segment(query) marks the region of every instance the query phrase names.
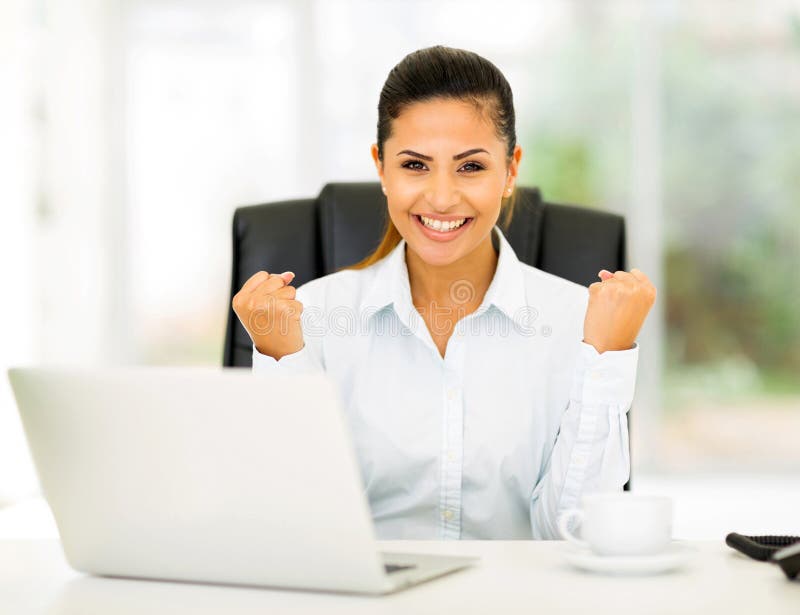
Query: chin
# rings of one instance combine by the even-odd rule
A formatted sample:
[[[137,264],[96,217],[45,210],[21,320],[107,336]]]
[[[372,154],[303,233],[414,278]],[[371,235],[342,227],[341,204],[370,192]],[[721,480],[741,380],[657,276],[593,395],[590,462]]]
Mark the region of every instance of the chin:
[[[415,240],[410,241],[406,240],[409,247],[421,259],[430,266],[447,266],[457,261],[469,252],[464,251],[463,246],[457,246],[445,244],[437,245],[432,245],[427,242]]]

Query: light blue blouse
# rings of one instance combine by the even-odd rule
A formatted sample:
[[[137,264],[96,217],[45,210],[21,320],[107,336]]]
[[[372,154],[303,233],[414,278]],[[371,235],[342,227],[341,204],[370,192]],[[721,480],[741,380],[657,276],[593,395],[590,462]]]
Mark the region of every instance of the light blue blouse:
[[[496,272],[478,310],[459,319],[442,358],[419,312],[413,306],[405,257],[406,241],[402,240],[389,255],[366,269],[339,271],[301,285],[295,295],[304,307],[302,318],[305,347],[277,361],[253,349],[253,371],[302,373],[325,370],[338,384],[379,539],[558,539],[557,517],[562,510],[579,505],[582,494],[601,491],[621,491],[631,472],[626,415],[632,403],[639,345],[629,350],[599,352],[581,340],[589,289],[520,262],[498,225],[493,228],[493,240],[499,252]],[[471,291],[467,285],[452,295]]]

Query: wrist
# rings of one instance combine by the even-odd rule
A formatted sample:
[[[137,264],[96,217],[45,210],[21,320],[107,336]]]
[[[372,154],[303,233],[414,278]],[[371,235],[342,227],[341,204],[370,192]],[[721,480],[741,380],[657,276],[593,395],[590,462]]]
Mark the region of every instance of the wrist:
[[[622,342],[618,343],[610,342],[594,342],[584,338],[582,341],[594,347],[598,354],[601,354],[606,351],[623,351],[633,349],[635,342]]]
[[[266,348],[254,343],[256,351],[263,355],[273,357],[277,362],[284,356],[298,352],[305,347],[304,341],[299,347],[283,348],[278,349],[270,348]]]

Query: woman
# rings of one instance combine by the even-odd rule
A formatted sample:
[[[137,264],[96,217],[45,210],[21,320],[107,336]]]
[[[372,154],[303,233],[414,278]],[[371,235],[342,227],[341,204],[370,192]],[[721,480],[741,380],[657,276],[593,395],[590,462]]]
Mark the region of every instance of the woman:
[[[326,370],[339,383],[378,538],[558,538],[556,523],[560,511],[577,505],[582,493],[622,489],[629,476],[627,413],[632,400],[638,352],[635,340],[657,292],[646,276],[638,270],[599,273],[600,280],[587,288],[521,263],[496,223],[502,211],[507,225],[513,214],[513,191],[523,150],[516,143],[512,93],[506,79],[492,63],[469,51],[437,46],[413,52],[392,69],[380,94],[377,142],[370,150],[387,199],[389,222],[377,251],[359,264],[293,288],[293,273],[256,272],[233,298],[233,308],[253,340],[253,370],[296,373]]]

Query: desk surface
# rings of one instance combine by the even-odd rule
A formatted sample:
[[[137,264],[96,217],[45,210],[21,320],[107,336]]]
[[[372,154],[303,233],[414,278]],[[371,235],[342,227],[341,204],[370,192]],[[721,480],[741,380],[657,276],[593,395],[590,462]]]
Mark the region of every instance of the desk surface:
[[[368,597],[283,590],[100,578],[78,574],[68,567],[57,540],[31,540],[27,541],[0,541],[0,612],[27,615],[32,613],[92,615],[96,614],[221,613],[228,615],[243,613],[340,613],[351,615],[362,613],[543,613],[566,612],[623,614],[628,613],[768,613],[775,615],[800,612],[800,581],[789,581],[775,564],[753,561],[726,546],[723,541],[682,541],[699,549],[695,557],[685,568],[656,576],[618,577],[574,570],[563,558],[563,541],[541,541],[381,542],[381,550],[473,555],[483,557],[478,566],[385,597]]]

